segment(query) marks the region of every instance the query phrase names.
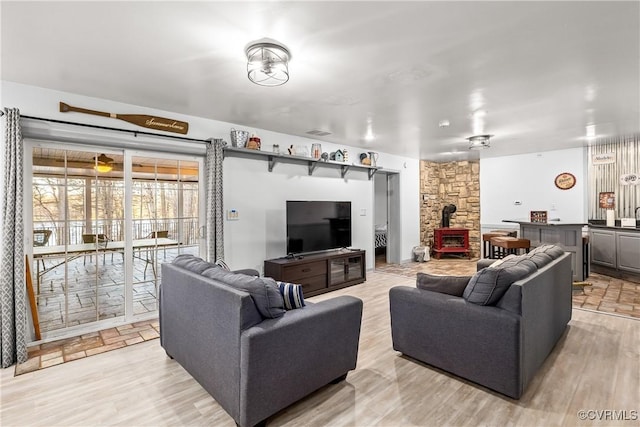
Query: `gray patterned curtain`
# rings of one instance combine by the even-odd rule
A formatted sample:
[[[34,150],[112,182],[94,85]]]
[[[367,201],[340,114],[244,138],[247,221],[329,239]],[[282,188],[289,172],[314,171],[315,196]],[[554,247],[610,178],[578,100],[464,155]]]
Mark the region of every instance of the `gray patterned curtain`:
[[[15,363],[24,363],[27,359],[27,316],[24,257],[23,192],[23,147],[20,123],[20,114],[17,108],[11,109],[5,108],[6,128],[4,145],[5,163],[3,186],[4,202],[4,208],[2,214],[2,244],[0,280],[0,306],[1,322],[0,327],[1,341],[1,366],[5,368]]]
[[[223,208],[223,143],[221,139],[213,139],[207,142],[205,171],[206,179],[206,228],[207,250],[207,257],[210,262],[214,262],[220,259],[224,259],[223,218],[224,213]]]

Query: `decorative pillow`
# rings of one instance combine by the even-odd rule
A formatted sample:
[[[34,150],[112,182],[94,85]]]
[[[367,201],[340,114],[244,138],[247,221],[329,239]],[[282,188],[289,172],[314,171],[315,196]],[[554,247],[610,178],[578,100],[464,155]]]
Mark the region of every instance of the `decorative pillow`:
[[[532,254],[539,253],[544,253],[548,255],[553,259],[556,259],[564,254],[564,250],[558,246],[550,244],[545,244],[535,248],[528,253]]]
[[[461,297],[471,278],[471,276],[442,276],[423,273],[417,273],[417,277],[416,284],[417,288],[451,295]]]
[[[512,259],[516,257],[516,255],[514,254],[510,254],[505,257],[494,262],[488,267],[496,267],[500,265],[506,261]]]
[[[485,268],[477,272],[470,280],[463,293],[463,298],[469,302],[481,305],[492,305],[499,301],[511,285],[513,283],[534,272],[537,268],[531,260],[517,258],[506,261],[501,265],[496,268],[492,267]]]
[[[304,301],[303,293],[303,289],[301,285],[284,282],[277,282],[279,290],[282,295],[285,309],[288,310],[300,308],[304,307],[306,305]]]
[[[187,254],[181,254],[176,257],[172,262],[172,264],[179,266],[193,272],[200,274],[204,271],[208,269],[213,267],[217,267],[216,265],[203,260],[200,258],[193,255]]]
[[[226,264],[222,258],[220,258],[216,260],[215,264],[227,271],[230,271],[230,269],[228,265]]]
[[[217,265],[202,272],[202,275],[218,281],[228,286],[248,292],[251,296],[260,314],[265,318],[277,318],[285,314],[283,299],[276,283],[272,278],[263,278],[230,272],[223,269]]]

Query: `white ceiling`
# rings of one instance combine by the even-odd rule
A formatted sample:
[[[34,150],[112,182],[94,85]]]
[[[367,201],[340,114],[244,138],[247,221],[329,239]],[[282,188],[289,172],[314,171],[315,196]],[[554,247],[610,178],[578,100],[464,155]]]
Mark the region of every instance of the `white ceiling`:
[[[580,1],[558,2],[302,2],[2,2],[2,79],[16,82],[234,123],[249,129],[260,128],[302,136],[312,129],[332,132],[321,140],[436,161],[477,158],[478,152],[468,150],[465,138],[478,133],[492,134],[491,148],[480,153],[484,157],[586,146],[586,127],[593,124],[598,138],[640,132],[640,2]],[[273,38],[287,45],[292,53],[289,82],[279,87],[260,87],[247,80],[244,48],[248,42],[265,37]],[[369,124],[376,139],[367,142],[364,138]],[[476,110],[485,110],[485,118],[473,118]],[[450,121],[450,127],[437,126],[444,119]]]

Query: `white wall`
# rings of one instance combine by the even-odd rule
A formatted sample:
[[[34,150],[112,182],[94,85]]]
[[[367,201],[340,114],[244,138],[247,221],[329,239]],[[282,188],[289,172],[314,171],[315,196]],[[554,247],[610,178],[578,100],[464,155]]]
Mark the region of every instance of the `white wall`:
[[[312,176],[308,176],[306,164],[277,164],[272,173],[268,172],[266,160],[229,157],[224,160],[224,210],[234,208],[240,212],[239,221],[225,221],[225,259],[232,268],[252,267],[262,271],[264,259],[286,255],[285,201],[294,199],[315,200],[352,200],[353,235],[352,239],[353,247],[367,250],[367,267],[373,267],[374,231],[374,191],[373,182],[364,171],[350,170],[343,180],[338,169],[318,167]],[[189,138],[221,138],[228,141],[231,127],[255,132],[262,138],[263,150],[271,150],[273,144],[279,144],[281,152],[291,145],[304,145],[310,148],[311,142],[320,142],[324,151],[334,151],[338,148],[349,149],[350,162],[357,162],[358,154],[368,150],[345,145],[340,145],[219,121],[137,106],[3,81],[2,86],[2,107],[17,107],[23,115],[143,131],[147,130],[118,120],[76,113],[59,113],[57,104],[62,101],[74,106],[117,113],[150,114],[189,122]],[[411,260],[411,248],[419,243],[419,160],[387,154],[381,152],[378,161],[380,167],[399,172],[401,181],[401,259]],[[158,139],[158,143],[171,144],[179,151],[193,150],[193,144],[184,143],[173,141],[167,143]],[[361,208],[367,212],[360,217]],[[87,129],[79,132],[91,132]]]
[[[586,153],[584,147],[539,153],[481,159],[480,164],[480,191],[481,225],[482,230],[490,228],[505,228],[504,219],[528,220],[531,210],[547,210],[549,219],[559,218],[562,222],[586,222],[587,187]],[[576,185],[568,190],[559,190],[554,183],[555,176],[564,172],[572,173],[576,178]],[[520,201],[522,205],[516,205],[514,201]]]
[[[376,174],[374,177],[374,225],[386,225],[388,216],[387,213],[387,191],[388,187],[387,182],[386,175],[382,174]]]

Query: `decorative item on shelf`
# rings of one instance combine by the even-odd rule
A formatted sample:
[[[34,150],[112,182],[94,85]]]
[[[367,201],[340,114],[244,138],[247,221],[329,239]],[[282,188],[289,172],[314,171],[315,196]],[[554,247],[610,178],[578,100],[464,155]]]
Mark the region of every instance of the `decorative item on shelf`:
[[[297,156],[306,157],[310,157],[309,148],[306,146],[302,145],[300,146],[296,146],[296,154]]]
[[[273,144],[272,150],[274,152],[272,153],[279,154],[280,150],[279,148],[279,144]]]
[[[566,190],[570,189],[574,187],[576,183],[576,178],[572,173],[565,172],[557,175],[554,181],[556,187],[562,190]]]
[[[313,143],[311,147],[311,157],[315,159],[320,159],[322,152],[321,144],[317,143]]]
[[[379,156],[380,155],[376,152],[371,151],[369,152],[370,164],[372,167],[376,167],[377,165],[377,161]]]
[[[248,141],[247,146],[248,149],[259,150],[261,149],[261,141],[259,137],[255,134],[252,134]]]
[[[343,160],[344,162],[348,162],[349,160],[348,150],[346,149],[344,149],[343,152]]]
[[[359,157],[360,159],[361,164],[364,165],[368,166],[371,165],[371,160],[366,153],[361,153]]]
[[[345,157],[344,154],[342,150],[337,150],[335,153],[334,160],[337,162],[344,162]]]
[[[614,227],[615,225],[615,210],[613,209],[607,209],[606,212],[606,226],[609,227]]]
[[[336,160],[336,152],[331,152],[329,155],[329,160],[334,161]]]
[[[291,155],[296,155],[296,150],[294,146],[293,145],[290,145],[289,149],[288,147],[288,154]]]
[[[241,130],[236,130],[232,127],[230,134],[231,141],[232,147],[241,148],[245,148],[248,141],[249,136],[249,132]]]
[[[325,161],[329,160],[329,154],[327,152],[323,152],[321,155],[321,160]]]
[[[530,211],[530,222],[535,223],[547,223],[547,211]]]

